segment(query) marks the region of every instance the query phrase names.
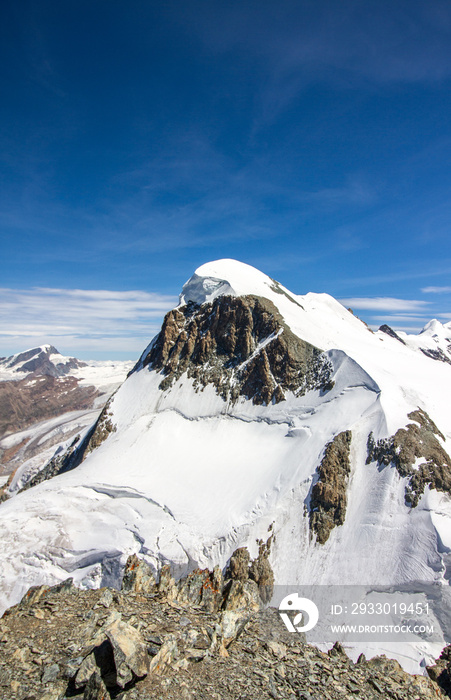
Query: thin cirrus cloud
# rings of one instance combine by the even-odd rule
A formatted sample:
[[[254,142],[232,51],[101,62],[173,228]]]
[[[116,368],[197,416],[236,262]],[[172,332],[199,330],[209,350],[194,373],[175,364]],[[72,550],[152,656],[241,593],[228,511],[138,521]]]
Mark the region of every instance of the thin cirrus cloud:
[[[451,286],[431,286],[423,288],[422,288],[421,292],[425,293],[442,294],[447,293],[451,293]]]
[[[344,306],[364,310],[374,310],[392,312],[425,312],[431,302],[419,300],[410,300],[388,297],[355,297],[353,298],[343,298],[339,300]]]
[[[0,354],[10,354],[32,346],[50,342],[63,352],[66,346],[85,353],[94,352],[128,352],[139,353],[147,342],[158,331],[163,315],[177,303],[176,297],[141,291],[89,290],[48,288],[16,289],[1,288],[0,293],[0,311],[3,321],[0,331]]]

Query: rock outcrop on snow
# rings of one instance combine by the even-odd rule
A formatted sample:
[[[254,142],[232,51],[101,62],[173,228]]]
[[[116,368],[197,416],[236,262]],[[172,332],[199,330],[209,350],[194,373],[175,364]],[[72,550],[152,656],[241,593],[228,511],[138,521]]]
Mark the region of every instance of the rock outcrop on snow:
[[[324,544],[328,539],[333,528],[343,524],[345,520],[347,500],[347,487],[350,470],[350,447],[352,436],[351,431],[344,431],[335,437],[326,447],[324,456],[318,469],[318,479],[312,489],[310,504],[310,526],[320,544]]]
[[[426,486],[446,493],[451,494],[451,458],[442,445],[446,439],[425,411],[419,409],[407,415],[413,422],[400,429],[391,437],[375,442],[371,433],[368,440],[368,452],[367,463],[376,460],[379,465],[386,465],[393,464],[401,476],[409,478],[405,488],[406,503],[413,507],[417,506]]]
[[[256,404],[277,403],[284,400],[286,391],[292,391],[297,396],[303,396],[309,390],[326,388],[330,381],[332,366],[322,351],[294,335],[285,322],[274,304],[268,299],[251,296],[236,297],[220,296],[199,306],[192,301],[167,313],[161,330],[147,356],[143,358],[143,365],[162,373],[164,378],[159,386],[161,390],[167,389],[186,372],[188,377],[194,379],[194,386],[200,388],[212,383],[222,398],[234,402],[242,395]]]

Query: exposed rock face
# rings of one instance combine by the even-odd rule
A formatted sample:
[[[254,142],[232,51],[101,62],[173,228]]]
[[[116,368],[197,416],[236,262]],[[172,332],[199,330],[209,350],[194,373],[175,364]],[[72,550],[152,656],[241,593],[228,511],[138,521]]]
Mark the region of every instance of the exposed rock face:
[[[160,385],[160,389],[166,389],[185,372],[194,380],[195,386],[201,388],[211,383],[225,400],[236,401],[241,395],[257,404],[267,404],[284,400],[286,391],[292,391],[298,396],[303,395],[307,390],[324,388],[330,381],[332,369],[329,359],[319,349],[301,340],[291,332],[272,302],[263,298],[251,296],[238,297],[222,296],[209,303],[205,303],[200,306],[191,302],[184,306],[170,311],[166,316],[160,333],[143,363],[160,372],[164,377]]]
[[[83,455],[92,451],[101,445],[111,433],[116,431],[116,426],[111,422],[110,399],[104,407],[90,434],[86,447],[84,447]]]
[[[230,558],[226,572],[226,577],[235,580],[245,582],[249,577],[250,555],[246,547],[236,549]]]
[[[363,700],[378,700],[382,698],[440,700],[448,697],[446,686],[449,660],[445,649],[437,665],[429,669],[430,677],[408,675],[397,663],[382,656],[366,661],[363,656],[354,664],[337,643],[327,654],[305,643],[303,635],[288,633],[276,609],[219,610],[212,612],[189,602],[174,601],[161,590],[146,594],[108,589],[79,590],[69,582],[56,586],[35,588],[21,603],[6,611],[0,622],[0,695],[9,700],[62,700],[69,697],[81,700],[107,700],[111,697],[126,700],[237,700],[299,698],[299,700],[340,700],[344,698]]]
[[[136,554],[130,556],[127,560],[123,575],[122,588],[123,591],[133,591],[137,593],[153,593],[156,586],[156,581],[150,566],[145,561],[138,558]]]
[[[36,422],[57,416],[69,411],[86,409],[91,407],[95,398],[101,394],[92,386],[79,386],[78,380],[74,377],[58,378],[48,376],[30,377],[19,381],[6,381],[0,382],[0,437],[6,434],[25,429]]]
[[[272,598],[274,587],[274,575],[269,561],[269,557],[274,535],[270,535],[266,543],[261,540],[258,542],[259,546],[259,555],[252,561],[250,555],[246,547],[238,548],[232,555],[226,568],[225,577],[226,580],[237,581],[244,583],[249,580],[254,581],[257,585],[260,597],[264,603],[269,602]]]
[[[54,456],[41,470],[25,483],[19,492],[24,491],[38,484],[73,468],[79,464],[79,460],[77,458],[77,451],[79,439],[78,435],[67,450],[60,455]]]
[[[451,459],[437,438],[444,440],[444,436],[426,413],[419,409],[412,412],[407,416],[416,423],[411,423],[397,431],[394,436],[375,442],[372,432],[368,439],[368,451],[367,464],[374,460],[380,465],[393,464],[402,477],[410,477],[406,487],[405,498],[408,505],[415,507],[424,491],[426,484],[439,491],[451,493]],[[416,466],[417,458],[425,460]]]
[[[438,683],[440,687],[447,695],[451,696],[451,645],[448,645],[442,652],[435,665],[426,668],[431,679]]]
[[[217,611],[221,608],[223,601],[223,577],[220,568],[216,566],[212,572],[207,569],[196,569],[184,578],[179,584],[175,586],[176,592],[172,591],[172,597],[181,603],[188,604],[188,603],[200,606],[211,612]],[[164,586],[167,587],[167,581],[164,579]]]
[[[442,349],[438,348],[436,349],[420,348],[424,355],[432,359],[440,361],[451,364],[451,358],[444,353]]]
[[[120,620],[115,620],[112,624],[107,627],[105,633],[112,646],[114,662],[116,669],[116,684],[122,688],[135,678],[141,678],[148,674],[149,666],[149,660],[145,641],[140,633],[132,626]]]
[[[406,344],[391,327],[386,324],[384,324],[379,327],[379,331],[383,332],[393,338],[397,340],[404,345],[406,345]]]
[[[274,588],[274,576],[272,568],[269,562],[269,556],[274,535],[271,535],[266,543],[262,541],[259,542],[259,553],[256,559],[252,560],[249,570],[249,579],[255,581],[258,586],[260,596],[264,603],[269,603],[272,597]]]
[[[346,491],[350,469],[350,447],[352,435],[351,431],[344,431],[336,436],[326,447],[325,453],[318,470],[318,480],[312,488],[310,504],[310,529],[316,533],[317,541],[323,545],[328,539],[333,528],[344,523],[346,513],[347,499]]]

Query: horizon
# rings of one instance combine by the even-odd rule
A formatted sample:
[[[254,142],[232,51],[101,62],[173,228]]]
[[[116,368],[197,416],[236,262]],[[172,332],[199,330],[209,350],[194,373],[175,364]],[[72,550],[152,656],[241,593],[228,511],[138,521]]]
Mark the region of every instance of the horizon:
[[[175,305],[183,283],[206,261],[232,257],[254,266],[297,294],[325,292],[341,301],[374,329],[385,323],[395,330],[417,334],[433,317],[444,323],[451,321],[451,205],[448,197],[451,186],[451,6],[444,0],[427,7],[417,0],[400,0],[391,6],[346,0],[342,3],[285,0],[273,6],[246,0],[159,4],[133,0],[127,4],[80,0],[61,3],[5,0],[0,11],[2,104],[0,108],[0,228],[2,243],[0,294],[0,355],[5,357],[49,342],[64,354],[86,359],[136,359],[159,329],[164,313]]]
[[[379,313],[389,305],[392,311],[413,311],[418,305],[418,301],[390,298],[366,297],[368,298],[357,298],[337,299],[340,303],[358,318],[363,321],[375,332],[385,323],[382,316],[370,316],[372,310]],[[82,349],[76,354],[62,350],[61,355],[77,357],[82,360],[88,360],[137,361],[147,346],[160,330],[160,325],[154,327],[154,332],[136,352],[131,351],[115,352],[106,357],[105,352],[101,350],[88,352]],[[91,294],[96,302],[93,318],[86,320],[86,308],[80,309],[80,313],[85,312],[84,321],[94,325],[99,322],[99,300],[113,303],[117,300],[118,292],[76,290],[82,299],[89,298]],[[135,304],[135,296],[144,299],[152,296],[142,292],[126,292],[120,296],[122,303],[126,296],[130,297],[131,304]],[[80,301],[72,291],[62,290],[39,290],[52,297],[52,293],[57,292],[68,297],[76,297],[75,305]],[[54,344],[47,342],[42,342],[10,352],[9,356],[17,354],[31,349]],[[419,331],[415,329],[397,329],[393,327],[395,331],[417,334],[422,332],[427,324],[438,319],[430,318]],[[47,309],[48,313],[55,314],[59,313],[59,298],[51,309]],[[150,316],[156,315],[154,309],[156,302],[152,298]],[[174,308],[178,303],[178,297],[172,297],[172,305],[167,310]],[[379,319],[380,323],[369,323],[365,320],[364,315],[369,321]],[[360,308],[367,309],[366,314],[356,313]],[[167,297],[165,301],[159,300],[160,308],[171,297]],[[141,330],[145,332],[146,326],[143,322]],[[446,321],[439,321],[442,325],[446,325]],[[59,353],[62,348],[58,347],[56,349]],[[4,359],[0,352],[0,359]],[[106,318],[112,315],[107,313]],[[155,322],[159,323],[158,317]]]

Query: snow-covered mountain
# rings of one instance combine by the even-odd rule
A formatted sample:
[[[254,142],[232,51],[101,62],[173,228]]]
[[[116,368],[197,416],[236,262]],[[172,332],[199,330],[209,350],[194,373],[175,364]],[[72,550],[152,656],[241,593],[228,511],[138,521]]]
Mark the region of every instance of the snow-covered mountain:
[[[76,435],[85,430],[94,422],[105,403],[122,382],[134,364],[130,362],[98,361],[83,362],[75,358],[62,356],[51,344],[24,351],[0,360],[0,499],[2,495],[1,487],[10,479],[7,491],[10,495],[23,486],[53,455],[56,449],[61,451],[72,442]]]
[[[419,335],[412,335],[402,332],[398,332],[394,337],[411,347],[416,349],[432,359],[451,364],[451,322],[443,324],[434,318],[423,328]],[[393,334],[394,332],[386,326],[382,326],[380,330]]]
[[[129,553],[141,554],[157,570],[168,562],[179,575],[198,567],[225,566],[235,548],[247,546],[253,558],[271,535],[270,561],[277,584],[396,584],[419,580],[446,584],[451,574],[451,417],[448,406],[451,389],[450,363],[424,350],[437,348],[445,353],[449,327],[432,325],[416,338],[383,330],[375,333],[328,294],[298,296],[254,268],[232,260],[221,260],[201,266],[183,287],[179,306],[166,315],[160,334],[147,347],[130,376],[109,401],[95,425],[84,433],[68,457],[53,462],[42,476],[54,476],[0,504],[0,586],[3,606],[16,602],[31,584],[60,581],[70,575],[83,586],[115,585]]]
[[[71,370],[78,369],[87,366],[86,363],[71,357],[65,357],[60,354],[56,348],[51,345],[46,344],[11,356],[6,358],[0,358],[0,379],[19,379],[21,374],[28,373],[34,373],[40,375],[57,377],[69,374]]]

